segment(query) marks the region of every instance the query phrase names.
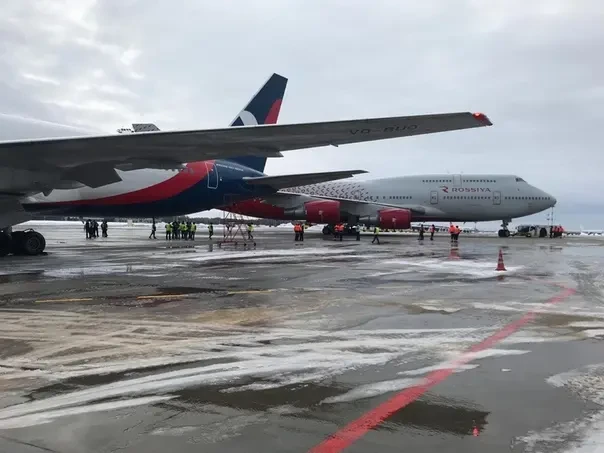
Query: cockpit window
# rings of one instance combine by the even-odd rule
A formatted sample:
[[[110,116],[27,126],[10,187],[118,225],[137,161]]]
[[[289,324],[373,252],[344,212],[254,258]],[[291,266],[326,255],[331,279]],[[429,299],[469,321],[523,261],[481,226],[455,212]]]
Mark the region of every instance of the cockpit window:
[[[515,178],[516,182],[525,182],[522,178],[518,177]]]

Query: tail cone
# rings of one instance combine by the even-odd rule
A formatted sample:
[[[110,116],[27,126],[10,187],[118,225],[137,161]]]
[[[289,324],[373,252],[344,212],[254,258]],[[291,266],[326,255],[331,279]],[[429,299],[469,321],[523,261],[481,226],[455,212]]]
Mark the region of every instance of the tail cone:
[[[503,253],[501,248],[499,251],[498,261],[496,271],[506,271],[505,264],[504,266]]]

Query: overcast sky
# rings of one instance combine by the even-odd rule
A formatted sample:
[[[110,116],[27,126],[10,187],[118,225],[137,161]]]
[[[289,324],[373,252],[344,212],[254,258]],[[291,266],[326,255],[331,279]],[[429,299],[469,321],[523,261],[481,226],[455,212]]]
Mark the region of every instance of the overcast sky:
[[[271,73],[276,72],[290,78],[279,121],[283,123],[458,111],[482,111],[492,119],[494,127],[339,147],[287,152],[285,158],[269,160],[267,174],[365,168],[372,178],[421,173],[515,173],[558,198],[558,220],[577,226],[604,228],[604,205],[600,190],[604,165],[603,133],[604,115],[604,10],[601,0],[426,0],[422,1],[386,0],[359,2],[327,0],[253,1],[151,0],[3,0],[0,18],[0,99],[1,111],[114,132],[119,127],[142,121],[156,123],[161,129],[220,127],[227,125]]]

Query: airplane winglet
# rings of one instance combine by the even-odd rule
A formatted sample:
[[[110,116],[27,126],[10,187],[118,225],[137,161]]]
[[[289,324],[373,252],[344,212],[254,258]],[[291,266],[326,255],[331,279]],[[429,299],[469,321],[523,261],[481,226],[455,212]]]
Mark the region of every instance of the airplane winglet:
[[[487,126],[492,126],[493,124],[488,117],[488,116],[483,113],[477,112],[473,113],[471,115],[479,121],[483,123]]]

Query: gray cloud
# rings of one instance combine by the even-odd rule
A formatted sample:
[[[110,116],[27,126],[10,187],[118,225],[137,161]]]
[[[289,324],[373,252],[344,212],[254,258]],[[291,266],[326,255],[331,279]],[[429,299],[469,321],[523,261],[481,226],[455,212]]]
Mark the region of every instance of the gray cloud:
[[[600,149],[604,94],[604,10],[598,0],[550,0],[490,2],[437,0],[404,4],[398,0],[359,2],[307,0],[281,2],[264,0],[249,3],[182,1],[172,2],[65,0],[27,1],[5,0],[0,25],[0,44],[4,58],[0,66],[0,101],[4,111],[95,127],[109,132],[135,121],[153,121],[163,128],[221,126],[227,124],[273,70],[291,78],[279,121],[293,122],[452,111],[485,111],[496,124],[490,128],[345,147],[293,152],[269,162],[266,172],[277,173],[363,167],[375,177],[420,173],[465,172],[513,173],[558,196],[560,212],[582,202],[603,208],[598,192],[604,156]]]

